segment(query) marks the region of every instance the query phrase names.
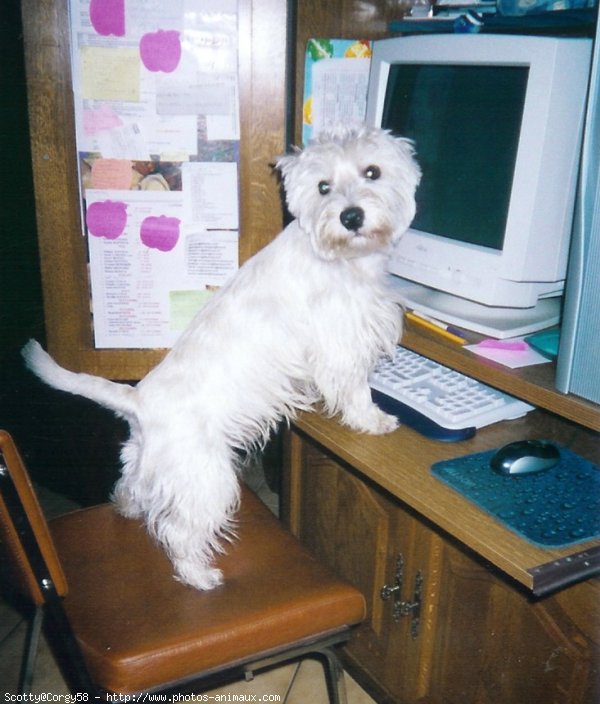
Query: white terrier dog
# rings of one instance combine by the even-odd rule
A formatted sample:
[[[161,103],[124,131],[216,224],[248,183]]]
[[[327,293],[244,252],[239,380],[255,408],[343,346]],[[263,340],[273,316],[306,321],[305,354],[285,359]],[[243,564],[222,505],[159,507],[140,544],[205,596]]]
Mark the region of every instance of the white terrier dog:
[[[123,516],[143,517],[150,532],[167,551],[179,580],[204,591],[222,583],[222,574],[211,564],[215,552],[223,552],[223,541],[233,539],[239,491],[238,476],[242,453],[263,445],[278,422],[320,401],[328,414],[340,414],[342,422],[359,431],[384,434],[397,428],[397,420],[374,405],[366,378],[379,357],[391,353],[401,331],[401,312],[385,293],[385,265],[390,250],[409,225],[415,214],[414,193],[420,177],[411,143],[380,130],[363,127],[324,134],[303,151],[281,157],[277,163],[283,178],[290,212],[295,218],[276,239],[243,265],[235,276],[207,303],[165,358],[134,387],[61,368],[33,339],[22,349],[28,367],[51,386],[92,399],[128,420],[132,431],[122,450],[122,473],[112,497]]]

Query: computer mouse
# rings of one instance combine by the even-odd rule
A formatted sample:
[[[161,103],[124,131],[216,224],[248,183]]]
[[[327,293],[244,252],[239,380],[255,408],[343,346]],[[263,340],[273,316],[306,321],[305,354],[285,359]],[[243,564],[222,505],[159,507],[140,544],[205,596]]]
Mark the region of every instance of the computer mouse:
[[[557,464],[560,459],[560,451],[555,445],[549,442],[536,440],[524,440],[510,443],[499,449],[491,458],[490,465],[493,470],[501,474],[513,476],[529,474],[548,469]]]

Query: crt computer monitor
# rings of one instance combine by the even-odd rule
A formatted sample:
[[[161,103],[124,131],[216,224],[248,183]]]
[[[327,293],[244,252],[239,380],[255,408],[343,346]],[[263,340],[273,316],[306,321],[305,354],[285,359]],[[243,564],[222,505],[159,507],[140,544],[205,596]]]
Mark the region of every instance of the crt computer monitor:
[[[390,261],[399,299],[409,306],[478,331],[504,337],[540,329],[557,321],[567,262],[590,65],[591,40],[583,38],[559,38],[518,35],[433,35],[398,37],[374,43],[365,120],[413,140],[423,175],[417,194],[417,214],[410,229],[399,242]]]

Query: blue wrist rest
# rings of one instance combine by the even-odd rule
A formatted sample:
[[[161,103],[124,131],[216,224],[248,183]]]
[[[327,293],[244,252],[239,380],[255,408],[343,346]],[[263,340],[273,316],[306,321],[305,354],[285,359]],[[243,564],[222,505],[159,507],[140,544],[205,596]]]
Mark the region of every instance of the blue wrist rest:
[[[431,469],[434,475],[523,538],[541,547],[549,548],[563,547],[600,537],[600,468],[562,446],[560,462],[550,469],[535,473],[517,476],[500,475],[491,469],[489,463],[496,450],[464,456],[434,464]]]

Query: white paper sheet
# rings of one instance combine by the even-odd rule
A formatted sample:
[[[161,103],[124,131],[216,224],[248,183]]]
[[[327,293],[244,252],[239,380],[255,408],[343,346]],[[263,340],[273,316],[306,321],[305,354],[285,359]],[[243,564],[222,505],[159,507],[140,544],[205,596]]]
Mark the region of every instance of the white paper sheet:
[[[182,318],[189,322],[190,312],[196,312],[194,305],[204,303],[211,291],[225,283],[238,268],[238,239],[236,231],[211,231],[184,224],[184,208],[181,193],[156,192],[150,200],[145,192],[91,190],[87,191],[90,267],[96,347],[101,348],[119,347],[132,348],[171,346],[182,331]]]

